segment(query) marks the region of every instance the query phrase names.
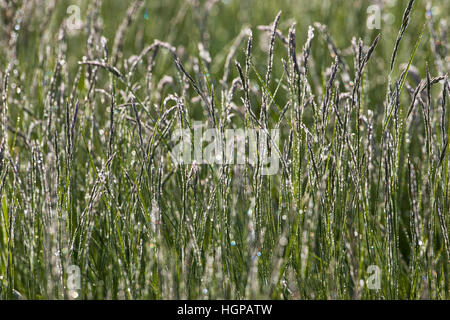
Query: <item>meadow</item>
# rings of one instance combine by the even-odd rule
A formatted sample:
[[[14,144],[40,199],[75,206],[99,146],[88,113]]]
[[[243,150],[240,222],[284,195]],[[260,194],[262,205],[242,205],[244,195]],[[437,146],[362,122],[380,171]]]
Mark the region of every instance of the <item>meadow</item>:
[[[449,101],[449,0],[264,0],[60,0],[0,0],[0,299],[450,299]],[[198,161],[178,163],[174,155],[177,131],[193,141],[198,122],[218,133],[213,141],[225,146],[227,130],[256,131],[265,142],[252,160],[237,164],[233,157],[251,152],[249,145],[234,150],[232,162]],[[277,160],[277,171],[267,173],[262,156],[268,153]],[[225,159],[227,150],[218,148],[212,154]]]

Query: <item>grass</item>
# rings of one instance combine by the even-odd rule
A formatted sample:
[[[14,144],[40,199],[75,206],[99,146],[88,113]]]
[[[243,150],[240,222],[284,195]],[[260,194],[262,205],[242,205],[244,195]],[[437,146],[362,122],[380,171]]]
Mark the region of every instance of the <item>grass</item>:
[[[449,159],[448,136],[450,127],[448,70],[450,66],[447,17],[449,1],[383,1],[381,30],[366,29],[368,1],[126,1],[19,1],[1,1],[0,50],[0,299],[450,299],[449,187]],[[198,164],[175,164],[171,153],[175,129],[184,128],[193,134],[195,120],[224,132],[228,129],[280,129],[280,145],[269,144],[270,151],[280,155],[280,169],[276,175],[263,175],[261,162],[238,165]],[[71,4],[80,6],[81,30],[70,29],[72,16],[65,11]],[[80,287],[70,291],[70,265],[80,268]],[[373,265],[380,269],[380,287],[376,290],[369,288]]]

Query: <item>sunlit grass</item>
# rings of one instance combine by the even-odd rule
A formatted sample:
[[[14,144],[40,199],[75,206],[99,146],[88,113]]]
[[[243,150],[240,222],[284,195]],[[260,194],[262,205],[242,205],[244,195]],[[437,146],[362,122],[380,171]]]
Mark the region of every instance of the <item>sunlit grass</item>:
[[[431,1],[431,8],[423,1],[383,1],[380,30],[366,28],[368,1],[102,1],[31,1],[1,2],[0,35],[0,299],[449,299],[449,159],[448,136],[450,128],[448,69],[450,65],[446,19],[450,4],[445,1]],[[172,136],[179,127],[193,131],[196,120],[223,132],[227,129],[280,129],[280,144],[270,152],[280,153],[279,170],[275,175],[262,175],[262,164],[224,165],[198,163],[178,165],[174,162]],[[69,266],[79,267],[81,287],[73,287]],[[371,288],[374,266],[379,268],[380,288]],[[66,10],[71,4],[79,7],[80,17]],[[79,19],[81,28],[73,30],[74,18]]]

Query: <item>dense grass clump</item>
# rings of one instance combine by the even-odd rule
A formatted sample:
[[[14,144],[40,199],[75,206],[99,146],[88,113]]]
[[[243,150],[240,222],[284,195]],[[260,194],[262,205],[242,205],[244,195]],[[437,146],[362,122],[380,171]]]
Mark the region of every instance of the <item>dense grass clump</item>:
[[[261,299],[450,299],[449,186],[449,84],[448,1],[346,1],[172,0],[0,1],[0,299]],[[198,122],[221,133],[217,140],[224,143],[226,129],[256,129],[266,134],[279,129],[279,145],[268,134],[266,147],[279,158],[279,171],[265,176],[262,162],[235,164],[176,163],[173,156],[175,130],[182,128],[192,135]],[[367,29],[368,5],[379,3],[381,28]],[[74,265],[80,276],[79,287],[73,276]]]

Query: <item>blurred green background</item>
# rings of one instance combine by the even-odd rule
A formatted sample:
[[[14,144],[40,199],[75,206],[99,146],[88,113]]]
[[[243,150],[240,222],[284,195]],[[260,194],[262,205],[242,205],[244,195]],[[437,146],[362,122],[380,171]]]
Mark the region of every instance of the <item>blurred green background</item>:
[[[351,45],[361,37],[366,49],[377,35],[381,33],[381,38],[373,56],[365,69],[371,76],[365,80],[365,91],[364,96],[366,107],[374,111],[376,122],[380,122],[383,112],[391,58],[407,1],[393,0],[356,0],[352,1],[288,0],[273,1],[261,0],[190,0],[186,1],[164,0],[146,0],[134,14],[123,35],[123,44],[115,66],[122,72],[126,72],[128,64],[156,39],[170,43],[176,50],[187,71],[199,80],[198,73],[194,69],[200,60],[199,44],[203,43],[212,61],[203,72],[214,83],[218,83],[223,76],[226,57],[239,35],[250,27],[254,35],[252,61],[261,75],[266,73],[269,33],[257,27],[271,25],[278,12],[282,11],[278,29],[286,36],[291,25],[295,22],[297,53],[299,57],[310,26],[317,22],[327,26],[329,35],[348,65],[350,78],[354,78],[354,50]],[[105,1],[94,0],[30,1],[18,22],[14,20],[14,13],[22,5],[22,1],[16,0],[2,4],[0,43],[0,66],[4,71],[11,62],[15,63],[10,81],[28,95],[20,95],[20,89],[13,104],[21,107],[8,110],[13,122],[25,130],[23,107],[27,108],[40,117],[45,113],[43,88],[35,84],[50,82],[57,62],[62,57],[66,60],[67,84],[72,87],[81,60],[86,56],[94,60],[103,59],[103,49],[99,35],[104,35],[110,56],[119,29],[134,1],[109,0]],[[446,73],[450,65],[448,42],[449,37],[447,21],[450,4],[450,0],[415,1],[408,28],[402,38],[391,79],[399,79],[403,66],[408,63],[420,34],[424,30],[423,36],[413,60],[407,84],[412,88],[416,87],[418,79],[425,79],[427,62],[432,78]],[[330,68],[334,61],[324,35],[315,27],[315,36],[312,42],[308,76],[312,91],[316,98],[321,96]],[[177,90],[180,82],[174,81],[171,87],[155,94],[150,97],[146,89],[146,67],[139,66],[133,78],[140,87],[137,91],[141,99],[160,104],[158,100]],[[162,54],[158,54],[153,72],[153,82],[155,86],[165,75],[176,79],[179,75],[172,58],[164,49]],[[280,40],[276,38],[274,59],[273,80],[270,85],[273,93],[284,71],[282,59],[287,60],[287,50]],[[367,23],[370,13],[367,8],[376,4],[380,9],[380,29],[368,28]],[[79,8],[81,27],[64,34],[68,30],[63,25],[73,18],[73,13],[68,9],[72,6]],[[238,45],[234,58],[244,64],[247,36],[243,35]],[[275,102],[281,107],[289,100],[286,94],[278,94]],[[202,106],[192,106],[196,120],[201,120]],[[236,68],[231,62],[229,81],[238,76]],[[109,77],[99,76],[99,87],[107,85]],[[436,55],[440,56],[444,66],[443,70],[438,70]],[[410,98],[405,93],[401,98],[403,103],[410,104]],[[104,110],[96,110],[101,121],[108,120],[102,115]],[[16,28],[17,42],[13,49],[11,45],[14,34]],[[255,84],[259,82],[253,71],[250,76]],[[11,53],[16,50],[17,59],[11,59]],[[439,89],[433,88],[433,95],[439,94]],[[80,81],[79,89],[84,86],[84,81]],[[89,34],[95,34],[94,39],[89,39]]]
[[[125,58],[137,54],[156,39],[168,42],[177,48],[182,60],[187,60],[188,56],[199,55],[198,43],[205,38],[212,59],[211,72],[213,78],[218,79],[222,76],[224,61],[233,42],[243,28],[250,27],[253,31],[256,47],[253,53],[256,56],[266,55],[264,45],[267,41],[267,32],[257,30],[257,26],[271,24],[278,11],[283,10],[279,28],[286,35],[291,25],[295,20],[297,24],[296,33],[298,50],[302,47],[307,35],[308,26],[317,21],[328,26],[329,32],[338,47],[348,59],[349,67],[353,67],[351,47],[352,37],[361,38],[365,44],[370,44],[378,32],[382,34],[381,40],[376,52],[375,62],[368,67],[379,70],[380,77],[371,80],[371,88],[383,88],[386,82],[390,59],[407,1],[391,0],[370,1],[364,0],[335,0],[331,1],[313,0],[283,0],[275,1],[253,0],[184,1],[166,0],[146,0],[144,6],[138,11],[125,36],[123,51]],[[53,2],[47,0],[37,2],[33,16],[26,16],[19,36],[17,48],[20,68],[26,69],[38,65],[42,60],[40,44],[48,44],[49,58],[57,56],[50,54],[52,50],[57,50],[58,31],[63,20],[68,18],[67,8],[72,4],[80,7],[81,19],[84,24],[83,29],[68,36],[67,58],[72,73],[76,72],[77,62],[86,54],[87,30],[89,23],[89,14],[92,10],[94,1],[75,1],[66,0]],[[435,0],[433,1],[416,1],[410,24],[399,49],[396,68],[407,62],[423,25],[426,21],[427,5],[430,9],[438,33],[441,25],[446,26],[450,4],[449,0]],[[110,51],[117,31],[132,1],[108,0],[101,4],[101,15],[103,34],[107,38]],[[323,38],[316,33],[312,46],[312,55],[316,72],[324,71],[333,61]],[[375,3],[381,7],[381,30],[369,29],[366,24],[368,16],[367,8]],[[430,33],[425,31],[420,50],[416,54],[415,61],[431,61]],[[285,57],[285,48],[278,41],[275,50],[284,54],[275,56],[275,74],[281,76],[282,66],[279,57]],[[169,58],[157,64],[156,73],[166,74],[173,65]],[[425,76],[425,63],[419,63],[421,76]],[[237,57],[242,59],[245,43],[242,43]],[[265,59],[256,59],[263,70]],[[48,18],[48,23],[43,31],[43,17]],[[431,74],[435,74],[434,66],[430,64]],[[5,66],[6,54],[0,58]],[[376,92],[371,91],[372,98],[377,99]],[[380,93],[380,102],[384,97],[384,93]],[[4,31],[1,39],[6,42]]]

